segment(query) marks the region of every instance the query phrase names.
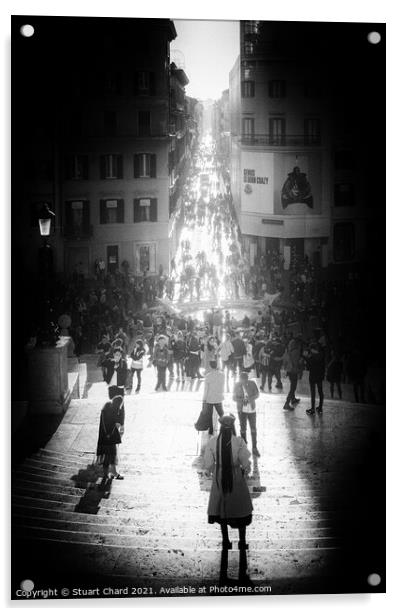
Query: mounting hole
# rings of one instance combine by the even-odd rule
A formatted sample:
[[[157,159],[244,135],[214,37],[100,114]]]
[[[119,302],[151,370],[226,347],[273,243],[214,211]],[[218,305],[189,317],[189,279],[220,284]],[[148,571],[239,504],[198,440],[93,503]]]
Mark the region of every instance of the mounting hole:
[[[26,579],[27,580],[23,580],[20,585],[21,590],[25,591],[30,592],[34,589],[34,583],[32,580]]]
[[[372,44],[377,44],[381,41],[381,37],[380,33],[376,31],[371,31],[367,36],[368,41]]]
[[[24,24],[26,25],[21,26],[20,31],[21,35],[25,37],[32,37],[35,31],[33,26],[29,24]]]
[[[379,574],[373,573],[368,576],[367,581],[370,586],[378,586],[381,582],[381,577]]]

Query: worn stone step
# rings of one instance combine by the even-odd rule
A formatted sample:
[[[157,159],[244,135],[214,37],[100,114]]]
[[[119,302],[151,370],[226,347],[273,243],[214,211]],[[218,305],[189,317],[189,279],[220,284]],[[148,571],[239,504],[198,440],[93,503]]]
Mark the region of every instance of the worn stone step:
[[[199,550],[196,554],[181,550],[138,550],[121,547],[115,548],[97,544],[88,545],[76,542],[56,541],[49,539],[36,539],[32,537],[26,537],[26,544],[34,554],[39,550],[45,550],[49,560],[59,561],[60,553],[63,553],[63,570],[70,571],[78,570],[78,580],[81,571],[94,571],[111,579],[111,585],[114,578],[125,578],[130,586],[135,579],[135,586],[148,586],[158,581],[171,580],[174,584],[189,583],[193,580],[196,586],[202,580],[218,581],[219,577],[221,554],[220,550]],[[335,562],[344,562],[343,550],[331,548],[309,549],[278,550],[268,549],[255,552],[249,551],[247,555],[249,575],[254,580],[270,580],[300,578],[305,582],[306,577],[321,578],[327,574],[328,566],[333,567]],[[237,549],[228,552],[228,573],[233,579],[237,577],[239,554]]]
[[[43,474],[50,477],[55,477],[68,478],[80,476],[80,471],[101,474],[101,466],[80,468],[75,466],[67,466],[62,464],[46,463],[35,460],[27,460],[16,469],[15,474],[19,471],[28,473]],[[283,482],[280,474],[270,477],[264,474],[265,481],[264,484],[267,487],[276,487],[284,489],[289,489],[294,486],[299,486],[303,488],[319,490],[335,487],[341,483],[341,479],[337,476],[332,476],[325,479],[317,477],[317,478],[306,479],[294,478],[288,475],[283,475]],[[198,470],[191,468],[168,470],[155,467],[155,469],[148,470],[146,478],[149,484],[150,478],[157,479],[160,483],[162,479],[167,481],[175,477],[184,479],[185,477],[193,479],[195,472],[202,482],[212,481],[206,477],[203,470]],[[142,472],[136,467],[131,467],[121,464],[119,468],[124,472],[127,478],[143,476]],[[252,486],[259,483],[259,480],[251,475],[248,480]],[[344,491],[346,483],[342,482],[342,490]]]
[[[91,479],[73,480],[67,475],[48,476],[46,472],[39,474],[29,473],[25,471],[16,471],[12,483],[14,491],[19,487],[32,488],[40,487],[44,490],[48,489],[52,492],[57,491],[57,488],[75,488],[81,492],[99,485],[101,480],[100,476],[95,476]],[[265,500],[267,497],[283,499],[288,498],[296,499],[303,503],[305,498],[314,498],[323,500],[333,498],[341,499],[342,491],[328,486],[326,490],[297,489],[297,486],[281,487],[260,486],[257,481],[247,481],[250,492]],[[145,477],[137,478],[126,477],[123,484],[114,483],[113,487],[114,493],[122,493],[134,496],[149,493],[149,482]],[[199,486],[180,486],[181,491],[188,497],[198,499],[200,491],[211,491],[211,480],[203,480]],[[169,496],[172,492],[172,482],[170,477],[169,486],[164,487],[163,481],[159,481],[163,489],[159,489],[159,494],[165,494]]]
[[[118,512],[112,517],[99,511],[96,515],[79,512],[69,509],[60,509],[48,508],[37,506],[36,499],[24,499],[24,504],[14,504],[14,511],[23,516],[48,518],[69,521],[79,521],[91,523],[97,521],[103,524],[124,524],[137,526],[145,523],[149,524],[149,515],[143,512],[138,511],[131,515],[124,512]],[[178,525],[183,528],[204,525],[206,518],[206,513],[205,509],[193,514],[191,519],[183,519],[179,512],[172,512],[166,521],[166,517],[162,512],[153,516],[156,525],[165,524]],[[253,528],[256,524],[260,528],[269,528],[275,525],[279,528],[286,529],[293,528],[296,517],[292,516],[285,521],[282,516],[253,513]],[[328,528],[334,520],[333,516],[314,517],[310,518],[299,515],[297,519],[297,526],[300,530],[305,529]]]
[[[210,540],[195,536],[186,538],[180,537],[175,538],[161,535],[159,537],[153,538],[148,535],[137,535],[100,532],[89,532],[54,529],[31,526],[20,526],[16,521],[15,527],[20,537],[31,536],[56,540],[71,541],[88,544],[101,544],[105,546],[121,547],[144,550],[155,550],[180,549],[195,552],[200,549],[220,550],[220,539]],[[248,539],[250,550],[256,551],[269,549],[276,550],[301,549],[336,548],[340,545],[339,540],[331,537],[317,537],[300,539],[292,538],[268,539],[264,541]]]
[[[276,522],[287,526],[293,523],[294,527],[298,526],[302,523],[311,524],[317,523],[327,525],[346,523],[350,518],[352,512],[340,512],[304,511],[291,512],[278,509],[269,511],[263,513],[253,512],[253,524],[270,526]],[[38,510],[57,511],[62,515],[66,512],[78,515],[83,515],[75,511],[77,502],[70,502],[36,498],[28,496],[15,496],[12,501],[14,506],[19,506],[25,510],[34,513]],[[113,516],[113,519],[134,520],[145,524],[149,518],[149,511],[136,507],[117,509],[112,507],[108,504],[102,503],[96,516],[105,520]],[[206,506],[189,509],[193,523],[201,525],[205,523],[206,517]],[[173,521],[180,521],[186,518],[184,511],[173,509],[169,513],[169,519]],[[155,521],[163,525],[166,519],[166,514],[155,511],[152,516]]]
[[[193,502],[201,501],[203,493],[206,497],[207,492],[199,492],[193,488],[187,491],[183,490],[178,494],[169,490],[159,489],[158,494],[148,489],[141,490],[141,486],[133,486],[132,490],[126,487],[113,487],[108,498],[109,506],[122,507],[133,506],[142,507],[152,505],[156,508],[160,506],[161,498],[169,499],[169,508],[175,508],[182,506],[190,506]],[[290,496],[286,497],[272,496],[265,492],[255,493],[251,491],[251,496],[264,500],[265,509],[276,508],[299,507],[304,509],[309,508],[313,510],[321,509],[326,510],[331,509],[338,510],[345,506],[345,503],[334,497],[317,497],[313,496],[299,497]],[[75,498],[77,503],[85,495],[86,489],[60,485],[56,486],[32,482],[23,482],[13,487],[13,493],[20,495],[32,496],[44,499],[49,497],[53,500],[64,500],[65,496],[69,498],[68,502],[75,502],[70,499]]]
[[[203,523],[198,527],[189,523],[185,524],[168,520],[164,521],[163,526],[158,523],[149,522],[132,524],[125,521],[109,519],[100,521],[97,516],[92,516],[91,521],[73,518],[69,520],[51,517],[46,517],[16,513],[13,517],[13,521],[19,526],[37,527],[58,530],[64,530],[90,532],[124,535],[144,535],[156,537],[163,536],[188,537],[189,535],[199,537],[215,535],[220,539],[220,531],[217,525],[206,525],[204,516]],[[248,531],[248,538],[257,540],[282,538],[287,539],[293,538],[297,539],[312,538],[329,538],[334,536],[333,528],[327,526],[315,527],[306,527],[297,529],[287,528],[277,523],[264,528],[263,525],[251,525]]]

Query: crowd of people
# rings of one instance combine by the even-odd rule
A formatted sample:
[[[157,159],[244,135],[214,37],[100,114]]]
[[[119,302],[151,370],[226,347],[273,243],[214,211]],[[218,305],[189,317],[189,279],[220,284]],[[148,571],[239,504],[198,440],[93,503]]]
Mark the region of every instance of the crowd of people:
[[[343,315],[339,305],[353,295],[354,287],[320,281],[317,270],[306,258],[301,259],[293,255],[287,277],[287,302],[263,302],[260,311],[247,310],[242,319],[235,318],[233,312],[219,307],[221,300],[245,298],[266,299],[273,294],[283,297],[285,277],[284,260],[277,250],[269,250],[251,267],[242,256],[240,236],[229,191],[220,189],[213,149],[201,149],[184,187],[183,200],[183,228],[177,253],[170,265],[169,276],[160,267],[157,278],[145,274],[142,280],[131,281],[128,269],[108,279],[101,263],[97,263],[98,288],[79,292],[81,280],[74,280],[64,296],[63,308],[71,313],[77,353],[82,352],[84,345],[96,353],[109,398],[101,412],[96,460],[104,467],[104,481],[124,478],[118,471],[118,448],[124,433],[124,396],[141,394],[144,370],[154,371],[156,392],[167,391],[174,380],[178,383],[203,381],[202,409],[194,427],[198,430],[207,430],[210,436],[204,452],[205,469],[213,476],[208,508],[208,522],[221,524],[223,549],[232,549],[227,526],[239,529],[239,550],[247,550],[246,529],[252,519],[252,505],[245,478],[251,469],[250,457],[259,457],[257,426],[257,399],[275,392],[284,393],[283,410],[293,412],[302,399],[296,395],[303,373],[307,371],[311,401],[305,411],[309,415],[322,414],[324,410],[324,381],[328,380],[330,396],[342,399],[345,381],[352,383],[356,402],[364,402],[376,393],[370,386],[370,365],[355,340],[345,345],[342,316],[333,328],[332,314]],[[198,318],[173,306],[205,300],[213,305]],[[240,436],[236,435],[234,415],[225,413],[223,404],[228,393],[236,407]],[[169,300],[173,309],[154,306],[156,297]],[[219,417],[220,433],[214,436],[213,419],[214,409]]]

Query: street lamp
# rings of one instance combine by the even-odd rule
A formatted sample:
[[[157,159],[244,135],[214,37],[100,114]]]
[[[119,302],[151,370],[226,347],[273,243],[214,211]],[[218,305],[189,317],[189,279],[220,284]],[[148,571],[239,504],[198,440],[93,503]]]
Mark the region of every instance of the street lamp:
[[[43,246],[39,248],[38,259],[38,277],[41,301],[40,304],[40,324],[37,339],[37,346],[54,346],[59,338],[58,333],[54,321],[54,317],[51,299],[51,291],[53,272],[53,252],[47,238],[49,237],[51,229],[51,223],[55,218],[55,214],[50,209],[47,203],[44,202],[38,214],[38,221],[40,234],[43,239]]]
[[[50,235],[51,225],[53,219],[54,221],[55,216],[54,212],[51,211],[47,203],[44,203],[39,213],[38,218],[40,233],[41,237],[46,237]]]

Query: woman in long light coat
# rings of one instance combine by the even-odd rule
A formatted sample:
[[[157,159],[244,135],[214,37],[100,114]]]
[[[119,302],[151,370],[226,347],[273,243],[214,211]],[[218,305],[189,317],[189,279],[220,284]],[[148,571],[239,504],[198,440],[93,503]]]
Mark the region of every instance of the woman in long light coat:
[[[221,427],[219,435],[211,438],[207,444],[204,456],[205,468],[213,474],[212,484],[208,507],[208,522],[212,524],[216,522],[220,524],[222,535],[222,549],[231,549],[232,545],[229,540],[228,525],[239,530],[239,549],[248,549],[246,542],[246,527],[251,524],[253,508],[249,491],[245,478],[250,470],[250,459],[251,455],[242,437],[236,436],[234,424],[235,418],[232,414],[220,416],[219,420]]]

